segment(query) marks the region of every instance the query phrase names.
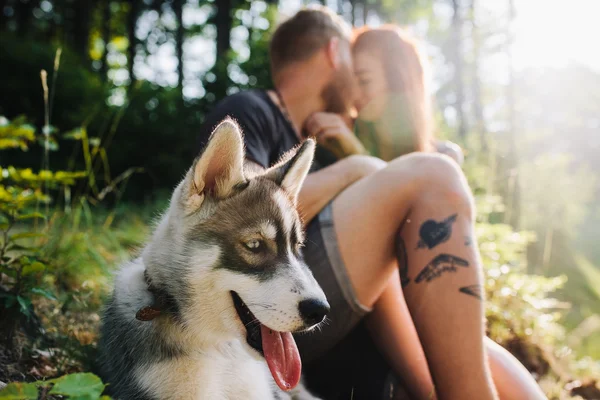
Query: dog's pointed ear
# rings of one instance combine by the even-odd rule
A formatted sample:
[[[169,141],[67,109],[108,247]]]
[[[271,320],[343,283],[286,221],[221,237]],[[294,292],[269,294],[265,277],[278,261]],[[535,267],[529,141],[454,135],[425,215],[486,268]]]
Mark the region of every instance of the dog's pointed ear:
[[[296,202],[298,195],[311,166],[313,160],[315,148],[315,142],[311,139],[306,139],[295,153],[284,156],[284,161],[270,170],[267,174],[272,179],[278,184],[290,195],[294,202]]]
[[[195,194],[209,194],[219,198],[224,198],[229,196],[236,185],[245,182],[243,167],[244,159],[244,147],[241,130],[233,120],[228,118],[221,122],[216,128],[211,135],[205,149],[193,167],[193,182]]]

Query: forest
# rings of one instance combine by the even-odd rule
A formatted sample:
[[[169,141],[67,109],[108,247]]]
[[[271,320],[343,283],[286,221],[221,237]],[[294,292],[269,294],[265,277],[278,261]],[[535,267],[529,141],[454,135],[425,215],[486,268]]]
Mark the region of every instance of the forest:
[[[276,24],[310,2],[299,0],[0,0],[0,277],[0,399],[100,398],[104,384],[91,372],[96,348],[101,308],[111,288],[114,269],[137,252],[167,202],[170,193],[197,154],[196,134],[205,114],[224,96],[252,88],[270,89],[268,43]],[[477,200],[477,237],[486,275],[488,336],[508,349],[530,370],[550,399],[600,399],[600,116],[600,61],[597,51],[599,5],[592,0],[562,2],[534,0],[331,0],[322,2],[354,26],[394,23],[406,27],[423,43],[430,62],[436,136],[459,143],[465,155],[464,171]]]

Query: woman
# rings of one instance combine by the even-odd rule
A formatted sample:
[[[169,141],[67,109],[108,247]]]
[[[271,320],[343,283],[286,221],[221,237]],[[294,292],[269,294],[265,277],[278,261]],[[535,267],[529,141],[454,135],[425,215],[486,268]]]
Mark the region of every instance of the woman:
[[[405,154],[417,151],[437,151],[445,153],[461,163],[463,154],[457,146],[449,142],[438,142],[433,139],[431,108],[427,86],[426,64],[415,41],[404,31],[394,25],[375,29],[365,29],[358,31],[353,44],[353,58],[358,87],[356,106],[359,116],[353,120],[332,113],[319,113],[312,116],[305,128],[339,158],[354,154],[371,154],[388,161]],[[394,339],[379,338],[375,340],[384,354],[389,346],[399,346],[406,357],[402,360],[387,360],[394,371],[404,379],[404,385],[415,399],[435,398],[433,383],[420,341],[416,333],[413,321],[404,302],[402,289],[399,282],[402,278],[402,270],[394,283],[390,283],[383,296],[391,306],[382,311],[375,308],[367,318],[367,326],[379,332],[385,331],[376,327],[389,326],[390,310],[397,305],[399,311],[390,317],[399,319],[397,332],[390,332],[389,337]],[[505,350],[490,340],[486,341],[487,352],[494,381],[501,399],[540,399],[545,397],[533,379],[522,365]],[[348,127],[354,122],[354,136]]]
[[[354,125],[355,140],[352,136],[342,142],[335,140],[339,126],[344,122],[337,114],[319,113],[313,117],[312,125],[317,134],[331,137],[329,149],[339,158],[354,154],[369,154],[387,161],[415,151],[435,151],[449,155],[461,165],[463,157],[460,147],[449,141],[438,141],[433,136],[432,116],[427,84],[427,65],[415,40],[402,29],[392,26],[385,26],[377,29],[364,28],[356,31],[353,47],[354,66],[358,89],[356,100],[357,118],[343,118],[348,126]]]

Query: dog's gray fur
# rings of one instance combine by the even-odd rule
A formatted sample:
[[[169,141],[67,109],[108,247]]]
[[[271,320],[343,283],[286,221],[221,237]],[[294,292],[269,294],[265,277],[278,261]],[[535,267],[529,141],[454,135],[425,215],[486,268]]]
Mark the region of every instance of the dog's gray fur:
[[[251,176],[244,169],[243,141],[237,125],[228,119],[217,127],[204,151],[174,191],[169,206],[139,258],[124,265],[116,277],[115,290],[104,312],[100,344],[100,371],[116,399],[211,399],[266,399],[313,398],[300,387],[294,391],[284,392],[277,387],[262,356],[246,343],[246,331],[235,310],[229,291],[237,292],[259,321],[274,330],[292,332],[310,328],[298,313],[298,301],[313,299],[326,302],[325,296],[302,259],[299,246],[303,239],[300,220],[295,207],[298,193],[312,161],[314,142],[306,140],[296,153],[267,171]],[[155,301],[144,278],[146,272],[155,289],[168,296],[169,306],[153,321],[140,321],[135,318],[137,311]],[[249,250],[244,243],[254,245],[257,238],[267,249],[258,255]]]

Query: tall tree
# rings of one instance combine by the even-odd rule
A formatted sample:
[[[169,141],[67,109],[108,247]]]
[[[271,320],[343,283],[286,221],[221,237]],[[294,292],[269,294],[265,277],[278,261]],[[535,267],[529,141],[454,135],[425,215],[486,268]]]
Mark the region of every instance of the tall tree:
[[[452,60],[454,75],[453,77],[455,89],[455,102],[454,107],[456,111],[458,123],[458,134],[460,138],[465,139],[467,131],[467,117],[464,109],[465,99],[463,64],[463,45],[462,36],[463,24],[462,9],[460,0],[452,0],[453,13],[452,18]]]
[[[233,25],[233,20],[232,16],[235,8],[235,4],[236,0],[216,0],[215,3],[216,10],[211,22],[213,23],[216,29],[216,58],[215,63],[208,74],[204,77],[211,76],[212,78],[203,82],[204,87],[207,92],[205,98],[208,104],[227,96],[227,90],[231,83],[228,72],[228,67],[230,63],[231,33]]]
[[[477,0],[471,0],[470,5],[470,11],[469,15],[471,23],[472,53],[472,77],[473,115],[475,122],[475,127],[480,139],[480,146],[482,151],[487,152],[489,147],[487,138],[486,125],[483,110],[483,104],[481,86],[480,68],[481,52],[481,36],[476,15],[477,9]]]
[[[519,166],[519,160],[516,142],[516,132],[517,128],[516,123],[515,98],[515,78],[512,49],[514,38],[513,28],[515,16],[515,9],[514,0],[508,0],[508,15],[507,28],[506,53],[508,73],[508,82],[506,90],[506,98],[508,118],[508,127],[507,131],[508,151],[506,158],[507,168],[510,176],[507,193],[507,212],[505,216],[505,222],[510,223],[515,229],[519,229],[520,205],[520,185],[518,172]]]
[[[102,79],[107,82],[108,78],[108,72],[109,68],[108,63],[108,46],[110,42],[110,38],[111,34],[110,30],[111,18],[111,0],[103,0],[102,5],[102,12],[101,33],[104,46],[101,63],[102,62],[100,74]]]
[[[1,31],[5,29],[6,21],[6,16],[4,12],[4,10],[7,4],[7,0],[0,0],[0,31]]]
[[[141,0],[132,0],[129,2],[130,8],[127,18],[127,36],[129,41],[127,59],[127,64],[130,81],[130,89],[134,84],[136,80],[134,70],[134,66],[138,40],[136,36],[136,32],[137,20],[141,12]]]
[[[29,1],[18,1],[16,4],[16,12],[17,16],[18,30],[20,35],[24,35],[28,33],[31,29],[30,24],[33,13],[34,8],[39,5],[39,0],[31,0]],[[0,10],[3,14],[4,11],[5,10]]]
[[[73,2],[73,6],[72,39],[73,47],[77,54],[86,62],[89,58],[89,47],[91,15],[92,7],[93,5],[91,0],[78,0]]]
[[[216,54],[217,62],[225,59],[230,48],[231,31],[233,23],[232,12],[233,14],[233,0],[217,0],[215,3],[217,8],[215,18],[216,34]]]
[[[183,59],[184,28],[183,21],[183,6],[186,0],[173,0],[173,6],[177,21],[177,26],[175,34],[176,55],[178,62],[177,70],[178,74],[178,88],[183,89],[184,70]]]
[[[349,3],[351,7],[351,22],[353,26],[356,26],[357,19],[356,10],[357,0],[349,0]]]

